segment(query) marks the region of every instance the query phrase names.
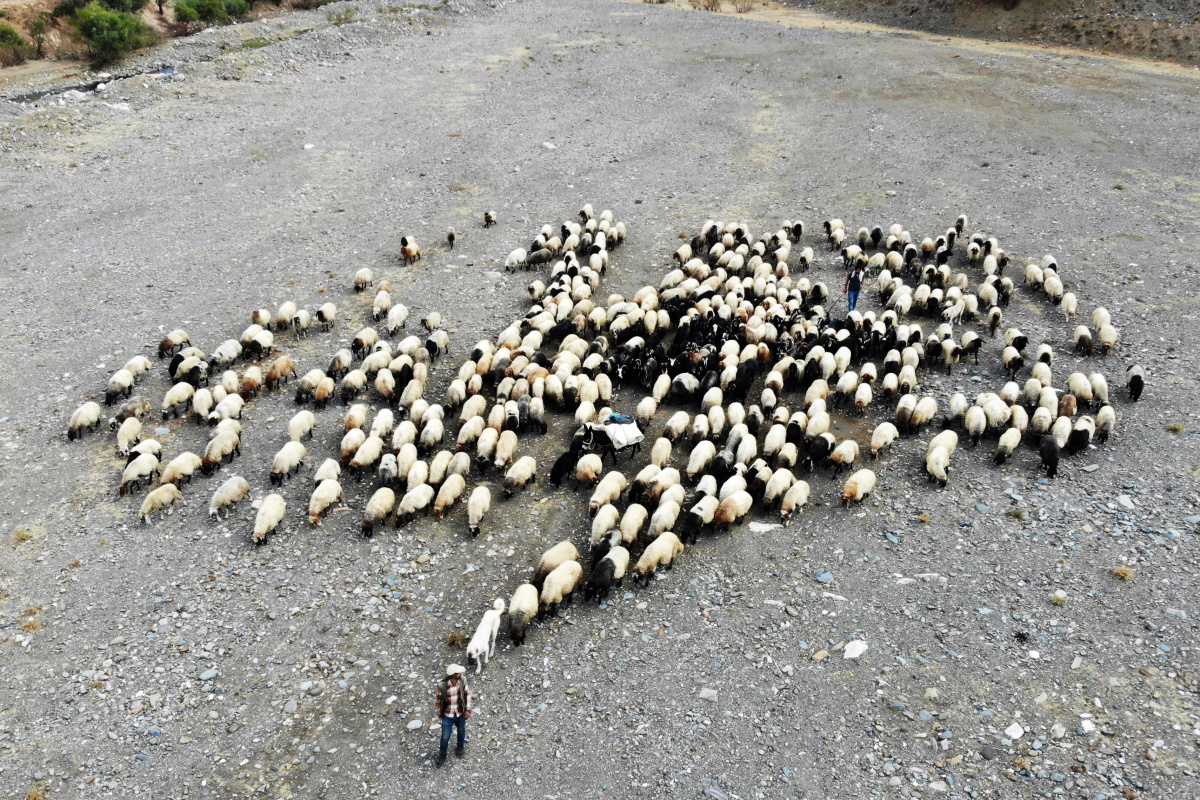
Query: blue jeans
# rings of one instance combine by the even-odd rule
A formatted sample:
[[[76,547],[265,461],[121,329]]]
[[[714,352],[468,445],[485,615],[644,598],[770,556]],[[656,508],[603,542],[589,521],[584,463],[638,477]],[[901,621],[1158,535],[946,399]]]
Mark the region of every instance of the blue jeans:
[[[857,302],[860,292],[856,291],[849,291],[847,294],[849,311],[854,311],[856,307]]]
[[[442,728],[440,745],[439,758],[443,759],[446,757],[449,740],[454,729],[457,725],[458,732],[456,749],[460,749],[464,748],[466,740],[466,717],[461,715],[457,717],[444,716],[442,719]]]

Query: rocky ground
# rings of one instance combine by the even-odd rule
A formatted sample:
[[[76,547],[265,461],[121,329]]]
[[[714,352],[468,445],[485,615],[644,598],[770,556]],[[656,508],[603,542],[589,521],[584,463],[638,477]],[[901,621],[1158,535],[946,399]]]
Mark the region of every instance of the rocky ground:
[[[1200,793],[1196,671],[1197,497],[1197,79],[1187,70],[885,33],[799,26],[607,0],[451,5],[436,10],[353,3],[359,21],[333,26],[322,12],[212,31],[153,52],[104,85],[4,103],[0,137],[5,322],[0,334],[4,570],[0,574],[0,792],[9,797],[436,797],[482,791],[498,797],[828,797],[942,794],[949,797],[1190,797]],[[746,219],[757,232],[802,217],[824,281],[840,289],[840,274],[815,232],[832,215],[856,226],[898,221],[919,235],[941,231],[963,212],[1019,260],[1054,252],[1086,318],[1098,303],[1110,309],[1123,339],[1109,358],[1071,356],[1071,324],[1030,290],[1019,289],[1005,319],[1056,348],[1055,376],[1102,370],[1114,388],[1118,430],[1107,444],[1065,461],[1055,481],[1039,480],[1036,453],[1026,446],[1004,467],[991,466],[992,441],[958,449],[947,489],[930,487],[921,468],[927,433],[904,441],[877,466],[879,490],[862,508],[838,509],[839,481],[812,474],[813,504],[784,531],[768,516],[703,540],[645,588],[626,587],[603,608],[577,603],[533,629],[519,651],[502,635],[497,655],[478,678],[469,759],[432,769],[431,687],[446,662],[464,659],[447,635],[469,634],[494,597],[508,597],[542,550],[562,538],[587,539],[586,492],[540,484],[493,509],[478,540],[467,537],[464,509],[364,539],[355,532],[369,486],[346,479],[348,509],[314,529],[303,518],[312,466],[337,449],[340,408],[323,411],[303,474],[286,484],[287,527],[258,549],[249,544],[250,502],[219,523],[205,513],[212,488],[236,470],[260,497],[295,404],[282,392],[247,405],[241,459],[186,488],[187,505],[147,527],[116,493],[120,465],[108,430],[68,444],[66,418],[125,361],[179,326],[206,350],[243,330],[254,307],[337,302],[344,316],[331,334],[278,341],[306,369],[319,366],[369,318],[370,298],[349,291],[354,270],[370,265],[418,319],[436,309],[452,331],[452,353],[434,366],[431,386],[440,393],[471,346],[525,313],[527,275],[499,271],[504,254],[592,201],[630,227],[599,292],[631,293],[667,272],[670,253],[708,217]],[[999,339],[952,375],[922,371],[922,390],[939,398],[1000,388]],[[201,447],[207,433],[193,422],[152,423],[168,454]],[[521,442],[546,470],[574,426],[560,414],[545,438]],[[1118,389],[1128,362],[1145,366],[1150,386],[1136,406]],[[892,411],[882,402],[863,419],[840,419],[837,432],[861,439]],[[399,238],[415,234],[427,254],[414,268],[398,265]],[[140,389],[156,405],[168,382],[158,361]],[[853,638],[870,647],[857,661],[839,652]],[[447,224],[460,231],[453,253],[439,243]],[[617,405],[631,409],[641,394],[630,386]],[[488,207],[501,224],[481,228]]]

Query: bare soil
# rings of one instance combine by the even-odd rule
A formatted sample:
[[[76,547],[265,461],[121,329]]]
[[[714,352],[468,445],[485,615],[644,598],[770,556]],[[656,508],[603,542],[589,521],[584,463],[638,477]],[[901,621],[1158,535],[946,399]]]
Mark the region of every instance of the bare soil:
[[[1200,501],[1198,279],[1200,256],[1200,82],[1191,67],[912,33],[770,9],[772,19],[603,0],[529,0],[510,4],[453,3],[440,10],[354,2],[359,21],[339,26],[312,12],[213,30],[139,55],[102,87],[70,91],[43,78],[9,84],[0,103],[0,288],[6,301],[0,348],[0,797],[290,797],[822,798],[937,795],[978,798],[1191,796],[1200,792],[1200,675],[1196,674]],[[323,366],[370,319],[370,298],[351,291],[351,275],[369,265],[417,319],[441,311],[452,351],[433,365],[427,396],[439,398],[472,346],[527,314],[529,273],[505,274],[498,265],[543,226],[575,217],[585,201],[613,211],[630,229],[597,293],[630,295],[671,270],[670,254],[708,218],[745,220],[757,235],[799,217],[818,256],[809,278],[839,289],[843,273],[818,233],[822,219],[841,217],[849,227],[900,222],[919,238],[945,230],[961,212],[1022,263],[1052,252],[1081,307],[1075,322],[1022,286],[1004,316],[1036,342],[1053,342],[1056,386],[1073,370],[1106,374],[1119,422],[1110,441],[1064,461],[1054,481],[1039,480],[1037,451],[1027,445],[997,468],[991,439],[960,445],[946,489],[925,480],[923,454],[933,430],[903,440],[875,466],[880,485],[863,506],[839,508],[840,479],[814,472],[812,505],[783,530],[766,511],[727,531],[707,534],[646,587],[623,586],[603,609],[579,601],[531,629],[522,649],[501,634],[495,658],[471,682],[478,698],[467,759],[433,769],[432,686],[495,597],[507,598],[550,544],[588,541],[587,491],[539,483],[493,508],[478,539],[468,536],[464,508],[362,538],[358,519],[374,482],[346,477],[346,507],[315,528],[305,518],[313,468],[339,447],[342,405],[321,410],[306,466],[283,487],[288,518],[261,548],[250,544],[250,527],[295,404],[289,391],[263,395],[246,405],[241,458],[184,488],[186,504],[146,526],[116,490],[122,463],[108,428],[68,443],[67,418],[132,355],[150,353],[155,368],[137,388],[156,407],[171,381],[152,350],[166,331],[182,326],[206,352],[245,329],[255,308],[337,302],[342,314],[332,332],[276,341],[305,370]],[[988,340],[977,364],[920,372],[921,388],[945,407],[950,394],[1001,390],[1000,338]],[[1109,357],[1072,355],[1071,330],[1101,304],[1111,312],[1122,339]],[[210,429],[193,421],[150,419],[146,427],[171,456],[203,447]],[[536,456],[543,476],[575,428],[570,414],[553,413],[546,437],[522,436],[518,453]],[[235,471],[250,480],[253,496],[220,522],[207,516],[212,489]],[[837,433],[863,441],[894,409],[881,400],[862,418],[839,418]],[[1121,387],[1129,363],[1147,369],[1147,392],[1134,404]],[[412,267],[398,260],[402,235],[416,236],[426,255]],[[645,390],[620,390],[617,409],[631,410]],[[869,644],[860,660],[840,657],[852,639]],[[959,246],[951,266],[978,281]],[[664,406],[649,427],[653,439],[674,407]],[[441,243],[446,225],[459,231],[453,252]],[[496,486],[495,470],[470,477]]]

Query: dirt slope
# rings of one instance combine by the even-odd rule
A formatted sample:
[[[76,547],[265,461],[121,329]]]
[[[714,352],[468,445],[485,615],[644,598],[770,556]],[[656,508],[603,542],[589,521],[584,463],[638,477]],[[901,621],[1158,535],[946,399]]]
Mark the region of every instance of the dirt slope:
[[[785,4],[845,18],[922,31],[1004,41],[1022,41],[1077,47],[1104,53],[1172,61],[1183,64],[1200,64],[1200,7],[1189,0],[1096,0],[1081,3],[1074,0],[788,0]]]

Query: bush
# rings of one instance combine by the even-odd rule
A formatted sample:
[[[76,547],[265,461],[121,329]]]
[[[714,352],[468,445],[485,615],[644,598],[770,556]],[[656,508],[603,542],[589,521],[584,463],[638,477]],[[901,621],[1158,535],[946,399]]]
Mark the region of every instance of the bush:
[[[54,17],[71,17],[78,11],[87,5],[90,0],[63,0],[52,9],[51,14]]]
[[[141,10],[146,4],[146,0],[100,0],[111,10],[128,13],[135,13]]]
[[[177,0],[174,5],[175,19],[180,22],[224,22],[232,18],[242,17],[248,14],[250,10],[249,3],[244,0]]]
[[[143,22],[129,13],[110,10],[95,0],[74,13],[72,22],[87,45],[90,53],[100,64],[118,60],[130,51],[150,44],[153,40],[152,34]]]
[[[7,23],[0,23],[0,66],[13,66],[23,63],[34,54],[34,46],[22,37],[17,30]]]
[[[340,25],[351,23],[357,21],[357,10],[353,7],[348,8],[334,9],[329,11],[326,15],[327,19],[331,24]]]
[[[303,10],[312,10],[316,9],[335,1],[333,0],[293,0],[291,8]]]

